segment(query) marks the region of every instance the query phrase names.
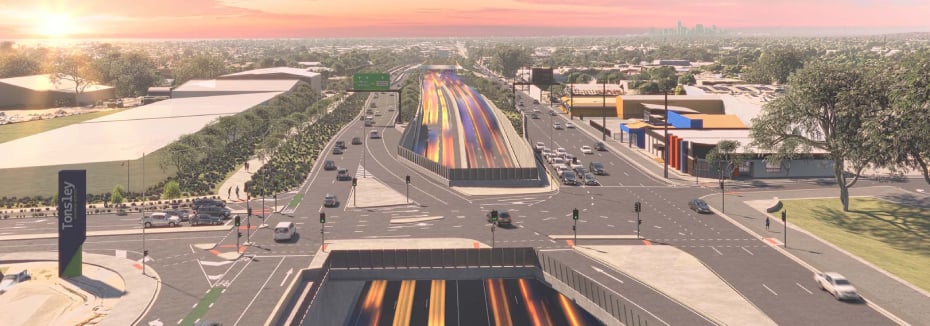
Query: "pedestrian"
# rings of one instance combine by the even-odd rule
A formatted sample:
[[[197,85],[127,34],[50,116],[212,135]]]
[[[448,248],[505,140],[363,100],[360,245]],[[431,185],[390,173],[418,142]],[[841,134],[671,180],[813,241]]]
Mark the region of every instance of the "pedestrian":
[[[229,199],[231,197],[232,187],[231,185],[228,189],[227,199]]]
[[[766,217],[765,220],[765,227],[767,231],[769,230],[770,226],[770,221],[769,217]]]
[[[244,167],[245,165],[245,169],[248,173],[249,171],[249,162],[245,162]]]
[[[237,195],[237,199],[241,199],[240,194],[239,196],[240,190],[239,192],[239,187],[237,184],[236,189],[235,191]]]

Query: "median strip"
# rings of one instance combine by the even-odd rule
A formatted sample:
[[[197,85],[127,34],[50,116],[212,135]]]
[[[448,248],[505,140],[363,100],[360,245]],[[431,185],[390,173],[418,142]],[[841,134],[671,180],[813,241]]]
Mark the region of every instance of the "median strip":
[[[548,238],[555,240],[570,240],[575,239],[600,240],[635,240],[640,239],[635,235],[576,235],[549,235]]]
[[[225,231],[231,229],[231,225],[220,225],[216,226],[179,227],[155,228],[149,228],[145,229],[145,234],[174,233],[199,232],[220,231]],[[58,233],[38,233],[34,234],[21,234],[0,236],[0,241],[19,240],[47,239],[58,238]],[[87,237],[102,236],[131,235],[142,234],[143,229],[125,229],[121,230],[91,231],[87,233]]]

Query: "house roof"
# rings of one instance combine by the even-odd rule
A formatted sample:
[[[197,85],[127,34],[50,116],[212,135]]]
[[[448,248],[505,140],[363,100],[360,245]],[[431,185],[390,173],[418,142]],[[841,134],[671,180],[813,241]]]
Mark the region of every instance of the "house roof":
[[[69,93],[75,93],[75,85],[74,81],[67,79],[59,79],[54,83],[51,81],[50,74],[43,74],[37,75],[16,77],[0,79],[0,83],[8,84],[11,85],[36,91],[51,91]],[[90,84],[84,90],[84,92],[88,92],[108,89],[112,89],[113,87],[104,85]]]
[[[703,129],[745,129],[747,127],[738,116],[734,115],[701,114],[686,114],[685,116],[691,119],[699,119],[703,120]]]

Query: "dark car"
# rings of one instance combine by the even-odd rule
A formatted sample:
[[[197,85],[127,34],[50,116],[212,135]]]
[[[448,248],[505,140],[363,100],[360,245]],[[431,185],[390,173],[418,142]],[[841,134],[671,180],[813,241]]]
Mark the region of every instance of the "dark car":
[[[202,206],[198,208],[197,207],[196,212],[198,215],[203,214],[215,216],[222,218],[226,218],[230,216],[231,210],[225,207],[215,206]]]
[[[192,203],[192,207],[196,210],[198,207],[203,206],[214,206],[225,207],[225,202],[221,200],[216,199],[204,198],[195,198]]]
[[[512,223],[511,215],[506,211],[491,210],[493,211],[497,211],[498,215],[497,224],[498,226],[505,225],[511,225]],[[486,215],[487,222],[491,222],[492,218],[491,217],[492,213],[488,212]]]
[[[348,169],[344,168],[340,168],[339,170],[338,168],[336,179],[340,181],[344,181],[351,180],[352,178],[349,174]]]
[[[531,115],[531,118],[534,119],[540,119],[539,115],[534,113],[534,114]]]
[[[336,146],[334,147],[333,148],[332,153],[337,155],[345,153],[342,147]]]
[[[339,204],[338,198],[335,195],[331,194],[326,194],[324,198],[324,206],[327,207],[337,207]]]
[[[203,225],[215,225],[223,223],[221,217],[213,215],[205,214],[196,214],[193,218],[189,219],[192,226]]]
[[[598,162],[590,162],[588,168],[593,174],[598,175],[607,175],[607,173],[605,169],[603,164]]]
[[[362,140],[361,137],[353,137],[353,140],[352,138],[351,142],[353,145],[358,145],[362,144]]]
[[[169,217],[174,216],[178,216],[181,222],[186,222],[190,220],[190,215],[191,215],[189,211],[184,209],[170,209],[163,212]]]
[[[342,149],[346,149],[347,147],[345,141],[337,141],[334,146]]]
[[[575,173],[571,172],[567,172],[562,174],[562,180],[563,184],[570,185],[577,185],[578,183]]]
[[[592,173],[585,173],[583,176],[584,184],[588,186],[596,186],[600,184]]]
[[[690,209],[694,210],[696,212],[703,214],[708,214],[712,213],[708,205],[704,200],[698,199],[694,199],[690,201],[688,205]]]
[[[600,142],[596,142],[593,147],[597,151],[607,151],[607,149],[604,143]]]
[[[333,160],[325,160],[323,166],[324,170],[335,170],[338,168]]]

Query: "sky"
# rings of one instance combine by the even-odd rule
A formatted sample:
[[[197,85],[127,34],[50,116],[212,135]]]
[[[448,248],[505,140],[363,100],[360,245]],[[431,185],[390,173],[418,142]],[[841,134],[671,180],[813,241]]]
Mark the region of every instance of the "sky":
[[[371,37],[514,36],[565,35],[615,35],[645,31],[651,28],[674,28],[679,20],[685,27],[693,28],[696,23],[732,31],[776,29],[782,30],[851,29],[866,31],[929,31],[930,23],[925,14],[930,13],[930,0],[664,0],[660,6],[649,0],[478,0],[456,1],[434,0],[213,0],[0,0],[0,39],[70,38],[253,38]]]

